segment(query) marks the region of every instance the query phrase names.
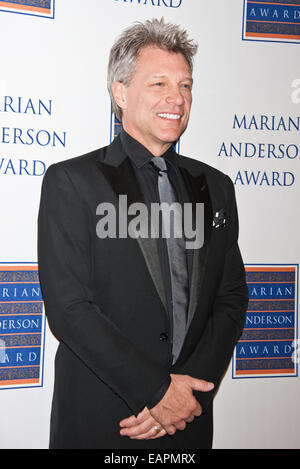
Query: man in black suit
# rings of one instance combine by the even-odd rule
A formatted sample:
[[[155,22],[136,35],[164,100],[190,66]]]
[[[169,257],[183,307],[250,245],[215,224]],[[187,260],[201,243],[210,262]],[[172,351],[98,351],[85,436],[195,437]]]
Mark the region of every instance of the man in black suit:
[[[129,27],[111,49],[108,76],[108,85],[115,113],[122,122],[123,131],[108,147],[49,166],[44,178],[39,215],[39,236],[38,243],[40,279],[48,322],[59,343],[55,361],[55,381],[51,420],[50,448],[212,448],[212,408],[213,398],[228,364],[243,327],[248,298],[243,264],[238,246],[238,222],[233,184],[229,177],[201,162],[178,155],[172,147],[187,127],[192,100],[192,60],[197,47],[179,27],[155,19]],[[153,204],[165,202],[191,208],[187,217],[181,217],[182,226],[190,222],[193,229],[174,234],[181,213],[174,210],[170,231],[133,236],[128,227],[137,229],[136,209],[142,205],[149,215]],[[200,221],[198,208],[204,204],[204,218]],[[194,235],[195,243],[188,244],[189,233]],[[204,242],[200,244],[196,242],[203,230]],[[124,235],[124,219],[129,230]],[[164,228],[166,221],[163,217],[159,219]]]

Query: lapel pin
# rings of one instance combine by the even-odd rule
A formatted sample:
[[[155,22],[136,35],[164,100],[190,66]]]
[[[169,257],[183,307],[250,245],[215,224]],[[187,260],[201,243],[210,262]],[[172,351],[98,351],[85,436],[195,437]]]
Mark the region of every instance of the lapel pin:
[[[213,218],[213,225],[211,225],[215,228],[225,227],[226,222],[225,215],[225,211],[222,207],[220,210],[216,212]]]

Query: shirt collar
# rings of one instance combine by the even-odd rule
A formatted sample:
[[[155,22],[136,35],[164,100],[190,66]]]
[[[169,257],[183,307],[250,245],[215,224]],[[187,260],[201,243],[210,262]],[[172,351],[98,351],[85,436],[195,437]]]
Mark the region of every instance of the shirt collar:
[[[139,169],[151,161],[154,156],[151,152],[136,140],[132,137],[122,128],[120,135],[121,141],[126,154],[135,165]],[[168,163],[177,171],[178,171],[177,162],[178,157],[172,145],[161,157],[165,158]]]

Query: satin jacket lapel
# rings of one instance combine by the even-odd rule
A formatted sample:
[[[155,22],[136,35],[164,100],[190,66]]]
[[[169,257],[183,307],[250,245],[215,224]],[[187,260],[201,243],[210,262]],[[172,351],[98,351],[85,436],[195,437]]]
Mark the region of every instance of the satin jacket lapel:
[[[119,195],[127,195],[127,206],[133,203],[138,202],[145,203],[144,198],[133,172],[129,159],[122,150],[121,143],[116,139],[108,148],[106,157],[104,162],[98,161],[99,168],[106,178],[119,200]],[[136,239],[144,257],[148,269],[161,300],[167,311],[167,306],[165,290],[156,241],[157,239],[149,237],[145,238],[137,237]],[[128,224],[133,216],[128,215]]]
[[[207,259],[211,232],[212,224],[212,209],[210,196],[207,182],[204,174],[195,177],[184,167],[179,165],[180,170],[183,177],[192,202],[193,203],[204,203],[204,212],[205,216],[204,223],[204,245],[199,249],[193,249],[192,252],[193,259],[192,266],[192,273],[190,283],[190,296],[188,312],[187,329],[189,328],[195,313],[196,308],[200,298],[200,293],[203,281]],[[193,210],[193,226],[195,226],[195,210]],[[189,256],[192,253],[188,253]]]

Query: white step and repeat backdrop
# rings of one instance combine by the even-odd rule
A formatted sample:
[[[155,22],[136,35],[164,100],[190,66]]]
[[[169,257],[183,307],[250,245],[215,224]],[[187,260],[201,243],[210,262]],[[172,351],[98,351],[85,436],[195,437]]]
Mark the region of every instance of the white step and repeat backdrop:
[[[47,167],[52,163],[82,154],[108,144],[118,130],[112,114],[106,84],[106,72],[109,50],[114,40],[124,28],[136,21],[158,16],[182,25],[199,44],[194,73],[194,102],[189,128],[180,141],[180,153],[215,166],[229,175],[235,184],[240,220],[240,245],[247,271],[250,299],[244,331],[215,402],[215,427],[214,448],[300,448],[300,401],[298,367],[298,268],[300,257],[299,242],[300,152],[300,0],[247,1],[235,0],[205,2],[201,0],[7,0],[0,2],[1,71],[0,76],[0,413],[0,448],[47,448],[53,381],[53,361],[57,345],[46,324],[38,280],[36,223],[42,178]]]

